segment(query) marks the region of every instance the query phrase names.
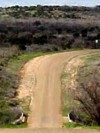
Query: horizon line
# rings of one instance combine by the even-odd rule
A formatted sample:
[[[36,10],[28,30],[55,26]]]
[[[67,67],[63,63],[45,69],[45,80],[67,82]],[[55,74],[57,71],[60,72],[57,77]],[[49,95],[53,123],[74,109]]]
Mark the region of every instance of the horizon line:
[[[14,5],[8,6],[4,5],[6,6],[0,6],[0,8],[4,8],[17,6],[22,7],[27,7],[36,6],[34,7],[41,6],[61,6],[59,7],[63,6],[74,7],[92,7],[90,8],[100,6],[100,4],[91,6],[87,5],[88,6],[84,5],[69,5],[63,4],[65,5],[52,4],[44,4],[30,5],[22,5],[16,4]]]

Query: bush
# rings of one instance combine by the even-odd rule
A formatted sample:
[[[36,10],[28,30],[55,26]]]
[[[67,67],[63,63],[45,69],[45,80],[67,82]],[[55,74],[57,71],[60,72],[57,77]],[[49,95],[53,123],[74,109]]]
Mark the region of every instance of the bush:
[[[16,99],[18,84],[18,79],[17,75],[12,74],[7,68],[8,63],[9,59],[11,59],[13,57],[17,56],[20,52],[16,46],[11,46],[13,47],[2,47],[0,50],[0,126],[3,125],[11,123],[12,119],[13,121],[14,119],[13,113],[10,113],[13,108],[16,107],[17,107],[18,103],[19,103],[17,99]],[[14,99],[16,100],[13,100]]]
[[[34,34],[33,41],[35,44],[40,44],[41,45],[45,43],[47,43],[47,35],[45,34],[36,34],[35,36]]]
[[[82,72],[81,73],[79,76],[78,82],[79,84],[75,91],[75,99],[79,101],[81,104],[82,105],[81,110],[86,113],[88,117],[89,117],[92,124],[95,124],[100,125],[100,67],[98,68],[99,67],[96,67],[92,68],[91,69],[89,68],[86,72],[86,69]]]
[[[19,42],[18,43],[28,44],[32,43],[32,39],[33,37],[32,33],[28,32],[20,32],[18,35],[18,40]]]
[[[0,103],[0,125],[10,124],[14,118],[14,115],[10,113],[11,111],[10,112],[11,109],[7,101],[5,100],[1,100]]]
[[[72,48],[85,48],[85,44],[84,40],[78,39],[77,38],[73,44],[72,43]]]

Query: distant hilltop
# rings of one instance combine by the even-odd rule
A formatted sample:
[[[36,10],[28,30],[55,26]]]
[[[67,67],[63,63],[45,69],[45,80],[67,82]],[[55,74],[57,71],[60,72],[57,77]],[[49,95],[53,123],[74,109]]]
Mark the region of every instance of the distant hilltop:
[[[27,7],[29,6],[22,6],[24,7],[20,6],[16,5],[17,6],[7,7],[3,8],[2,6],[0,9],[0,18],[10,18],[8,17],[16,18],[20,18],[33,17],[50,18],[70,18],[75,19],[79,18],[84,19],[88,17],[86,16],[94,17],[98,17],[98,16],[100,12],[100,5],[94,6],[96,7],[92,7],[76,6],[44,6],[40,5],[34,6]]]

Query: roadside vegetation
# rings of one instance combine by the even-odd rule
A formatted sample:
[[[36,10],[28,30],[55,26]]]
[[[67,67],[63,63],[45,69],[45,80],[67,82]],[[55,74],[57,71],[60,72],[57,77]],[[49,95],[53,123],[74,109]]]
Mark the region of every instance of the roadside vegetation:
[[[12,125],[11,123],[16,119],[19,118],[22,112],[26,113],[24,109],[23,111],[20,106],[20,102],[18,98],[17,97],[18,94],[17,91],[19,84],[20,76],[19,78],[19,73],[24,64],[28,61],[36,57],[41,56],[48,54],[56,53],[54,52],[35,52],[27,52],[19,50],[19,48],[15,46],[11,46],[13,47],[3,47],[1,48],[0,57],[0,120],[0,127],[7,127],[9,128],[20,127],[18,128],[27,126],[27,124]]]
[[[69,72],[69,76],[67,73],[67,75],[63,81],[64,87],[64,88],[62,91],[64,92],[63,99],[63,115],[66,116],[71,113],[73,114],[73,121],[72,123],[66,122],[64,123],[64,127],[74,127],[93,128],[98,129],[100,130],[100,92],[100,53],[96,52],[98,53],[91,54],[81,58],[82,61],[84,62],[83,65],[79,66],[77,70],[75,70],[75,65],[74,68],[73,66],[74,70],[71,74],[71,69]],[[68,86],[67,86],[65,82],[67,82],[72,78],[71,80],[73,80],[73,78],[70,76],[74,74],[74,78],[76,80],[72,82],[75,84]],[[68,84],[72,84],[71,82]],[[75,74],[76,72],[76,76]],[[68,79],[69,77],[69,80]]]
[[[55,52],[44,52],[40,51],[42,52],[24,52],[18,56],[14,57],[13,57],[8,61],[7,70],[11,73],[17,75],[19,74],[20,70],[24,65],[25,63],[32,59],[36,57],[45,55],[50,54],[57,53]]]
[[[80,128],[93,129],[100,130],[100,126],[94,125],[90,126],[78,123],[74,122],[70,123],[69,121],[68,123],[64,123],[63,127],[66,128]]]
[[[92,8],[86,7],[82,7],[54,6],[43,6],[39,5],[36,7],[23,7],[17,6],[4,8],[0,8],[0,45],[3,46],[15,45],[19,47],[21,50],[32,51],[59,51],[74,48],[97,48],[95,49],[100,48],[100,19],[99,21],[100,8],[99,6]]]
[[[8,124],[0,125],[0,128],[25,128],[29,125],[26,123],[21,123],[23,124],[11,125],[13,124]]]

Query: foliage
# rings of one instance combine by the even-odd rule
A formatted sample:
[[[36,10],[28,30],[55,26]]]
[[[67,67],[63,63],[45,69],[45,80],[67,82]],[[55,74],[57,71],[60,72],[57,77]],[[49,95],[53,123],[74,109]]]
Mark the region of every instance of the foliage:
[[[90,119],[90,123],[93,124],[95,124],[100,125],[100,67],[98,62],[96,65],[92,66],[91,65],[80,70],[78,77],[79,77],[78,79],[78,83],[79,83],[74,93],[75,95],[75,100],[79,101],[81,104],[82,105],[80,111],[81,109],[83,113],[84,111]]]
[[[2,58],[0,58],[1,63],[0,66],[1,67],[0,74],[0,127],[6,127],[10,128],[17,127],[24,127],[24,125],[19,125],[13,126],[12,127],[11,122],[16,119],[17,115],[19,115],[20,112],[24,112],[27,110],[20,110],[19,105],[20,102],[16,96],[17,96],[17,91],[19,83],[19,79],[18,75],[20,70],[25,63],[31,59],[33,59],[33,58],[47,54],[47,53],[43,52],[26,52],[24,53],[20,51],[14,45],[12,49],[12,47],[6,48],[8,47],[2,48],[2,49],[0,53]],[[52,52],[48,53],[48,54],[52,54],[54,52],[50,53]]]
[[[31,49],[32,47],[30,46],[35,46],[38,45],[38,51],[42,50],[46,51],[47,49],[42,45],[46,44],[44,45],[50,48],[48,49],[53,51],[60,50],[64,50],[74,48],[100,48],[100,36],[99,38],[100,30],[99,13],[100,9],[96,7],[96,8],[79,7],[57,6],[44,6],[38,5],[37,7],[31,6],[33,7],[23,7],[17,6],[5,8],[1,8],[1,16],[7,15],[10,17],[8,18],[9,19],[5,18],[0,19],[0,38],[1,46],[16,45],[22,50],[27,50],[26,46],[30,47],[30,51],[34,51],[37,49]],[[65,21],[67,17],[68,21]],[[96,43],[96,40],[98,40],[98,43]],[[87,18],[91,18],[90,20]],[[87,13],[84,12],[87,11]]]
[[[27,123],[24,123],[16,125],[8,124],[0,125],[0,128],[26,128],[28,126]]]
[[[17,92],[18,83],[18,79],[17,79],[16,75],[12,74],[7,71],[7,66],[9,59],[13,57],[13,56],[17,56],[20,52],[18,50],[15,46],[11,47],[4,47],[0,49],[0,58],[1,56],[0,61],[1,61],[0,64],[0,125],[10,124],[13,119],[14,121],[14,117],[12,113],[11,114],[11,110],[13,110],[18,104],[18,100],[16,98]],[[11,99],[15,99],[16,100],[13,100]]]
[[[64,123],[63,127],[68,128],[79,128],[92,129],[100,130],[100,126],[94,125],[89,126],[77,123],[73,122],[72,123],[68,122],[69,123]]]

